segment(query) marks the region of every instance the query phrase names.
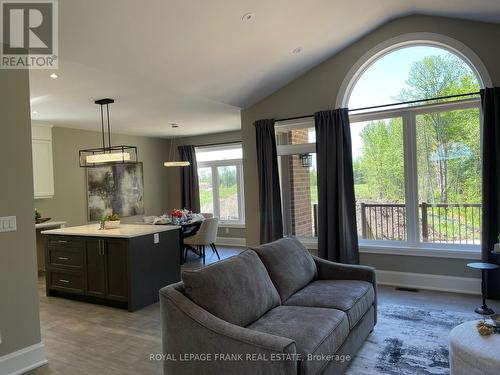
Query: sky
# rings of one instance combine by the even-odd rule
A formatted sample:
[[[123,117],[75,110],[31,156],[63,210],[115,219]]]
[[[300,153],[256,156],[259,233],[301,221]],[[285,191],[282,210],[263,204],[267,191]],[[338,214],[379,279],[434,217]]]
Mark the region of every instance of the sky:
[[[446,55],[451,53],[441,48],[425,46],[413,46],[400,49],[386,55],[378,60],[367,69],[357,82],[351,94],[348,106],[350,108],[357,108],[384,104],[388,104],[396,102],[396,97],[402,89],[407,87],[406,82],[410,69],[413,63],[422,59],[427,56]],[[360,134],[366,123],[355,123],[351,125],[353,160],[362,155],[362,141]]]

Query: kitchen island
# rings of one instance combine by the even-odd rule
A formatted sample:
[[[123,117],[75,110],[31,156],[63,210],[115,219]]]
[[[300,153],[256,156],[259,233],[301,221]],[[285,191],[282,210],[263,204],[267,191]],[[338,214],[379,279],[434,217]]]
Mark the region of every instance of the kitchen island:
[[[180,259],[181,249],[180,228],[176,226],[159,226],[122,224],[116,229],[100,230],[98,224],[87,225],[42,231],[45,244],[46,290],[47,296],[56,296],[124,308],[133,311],[157,302],[159,298],[159,289],[169,284],[180,281]]]

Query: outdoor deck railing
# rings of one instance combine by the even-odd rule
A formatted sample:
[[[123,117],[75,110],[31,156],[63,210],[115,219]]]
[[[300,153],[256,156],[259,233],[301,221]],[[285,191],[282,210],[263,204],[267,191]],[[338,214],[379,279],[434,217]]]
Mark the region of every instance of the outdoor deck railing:
[[[452,204],[448,203],[431,204],[424,202],[419,204],[419,219],[421,240],[425,242],[470,244],[478,244],[480,240],[481,217],[482,211],[481,204],[477,203]],[[383,240],[406,240],[406,208],[404,204],[382,203],[368,203],[360,202],[359,207],[361,234],[362,239]]]

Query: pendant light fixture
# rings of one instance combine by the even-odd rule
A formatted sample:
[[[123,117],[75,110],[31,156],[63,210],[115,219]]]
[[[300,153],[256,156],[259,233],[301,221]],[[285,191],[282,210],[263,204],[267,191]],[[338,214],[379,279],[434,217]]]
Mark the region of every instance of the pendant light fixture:
[[[164,162],[164,166],[167,167],[185,167],[190,165],[190,161],[175,161],[174,154],[174,144],[175,134],[174,134],[171,139],[170,145],[169,160],[169,161]],[[170,124],[171,128],[174,129],[178,128],[180,126],[177,124]]]
[[[100,106],[101,118],[102,147],[89,149],[84,149],[79,151],[80,167],[89,168],[101,166],[120,164],[133,164],[137,163],[137,147],[124,145],[116,146],[111,146],[111,132],[110,127],[109,104],[114,103],[114,99],[105,98],[94,101]],[[104,120],[104,106],[106,107],[107,129],[107,140],[108,144],[106,146],[106,138]]]

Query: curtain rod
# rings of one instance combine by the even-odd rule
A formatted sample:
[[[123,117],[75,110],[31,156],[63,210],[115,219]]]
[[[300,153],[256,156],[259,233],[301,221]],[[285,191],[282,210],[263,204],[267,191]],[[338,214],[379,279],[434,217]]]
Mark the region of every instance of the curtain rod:
[[[349,112],[359,111],[364,110],[375,109],[387,107],[394,106],[424,102],[438,100],[453,98],[468,96],[474,95],[478,95],[481,93],[479,92],[473,92],[462,94],[458,94],[432,98],[415,100],[403,102],[387,104],[373,106],[350,109]],[[310,115],[306,115],[286,118],[276,119],[275,122],[279,122],[286,121],[302,119],[312,117],[315,115],[310,113]]]

